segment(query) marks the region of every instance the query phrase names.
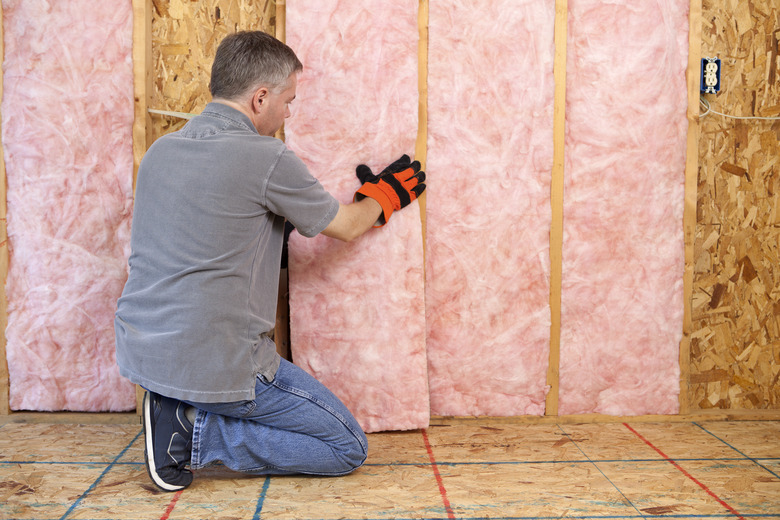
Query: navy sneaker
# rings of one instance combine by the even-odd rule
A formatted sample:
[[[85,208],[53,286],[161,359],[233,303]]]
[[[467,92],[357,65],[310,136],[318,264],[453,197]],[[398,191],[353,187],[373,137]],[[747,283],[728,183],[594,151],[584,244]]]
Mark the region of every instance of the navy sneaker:
[[[192,472],[184,467],[190,462],[191,456],[193,426],[185,416],[185,403],[147,391],[143,403],[143,420],[145,439],[145,460],[148,473],[155,485],[165,491],[177,491],[189,486],[193,479]]]

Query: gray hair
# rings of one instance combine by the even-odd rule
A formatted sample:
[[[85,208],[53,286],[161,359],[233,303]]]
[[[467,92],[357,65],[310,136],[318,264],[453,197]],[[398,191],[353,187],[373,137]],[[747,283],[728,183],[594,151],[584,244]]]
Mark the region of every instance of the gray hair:
[[[219,45],[212,67],[209,87],[212,97],[233,100],[242,97],[260,86],[265,86],[274,91],[282,90],[286,87],[288,79],[293,73],[302,70],[303,66],[292,49],[277,39],[261,31],[242,31],[226,36]]]

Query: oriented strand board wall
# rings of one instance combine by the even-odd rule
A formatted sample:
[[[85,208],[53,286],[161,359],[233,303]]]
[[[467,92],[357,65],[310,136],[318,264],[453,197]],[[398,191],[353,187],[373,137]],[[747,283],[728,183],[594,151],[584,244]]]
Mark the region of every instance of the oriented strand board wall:
[[[780,409],[780,203],[780,121],[736,120],[712,114],[703,118],[700,126],[697,218],[693,291],[690,380],[690,411],[712,408],[731,409]],[[703,0],[702,56],[722,58],[722,92],[706,96],[714,110],[736,116],[780,116],[780,88],[778,40],[780,36],[780,8],[776,0]]]
[[[273,35],[276,21],[276,5],[284,3],[271,0],[152,0],[152,46],[153,90],[150,101],[150,108],[189,113],[199,113],[211,99],[208,88],[211,66],[218,44],[225,36],[238,30],[263,30]],[[185,120],[164,116],[153,116],[148,135],[150,145],[157,138],[184,125]]]

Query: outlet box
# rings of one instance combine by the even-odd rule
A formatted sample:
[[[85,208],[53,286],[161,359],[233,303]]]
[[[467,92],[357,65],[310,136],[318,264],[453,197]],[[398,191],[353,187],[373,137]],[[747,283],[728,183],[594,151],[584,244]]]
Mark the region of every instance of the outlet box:
[[[704,94],[715,94],[720,91],[721,83],[721,60],[716,57],[714,58],[702,58],[701,63],[701,76],[700,91]]]

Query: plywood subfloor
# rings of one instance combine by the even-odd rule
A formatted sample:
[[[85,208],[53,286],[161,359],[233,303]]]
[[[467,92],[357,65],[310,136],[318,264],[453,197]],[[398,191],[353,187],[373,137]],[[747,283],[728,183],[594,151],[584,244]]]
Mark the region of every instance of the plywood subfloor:
[[[531,424],[470,420],[442,421],[424,431],[371,434],[368,464],[345,478],[292,477],[244,477],[220,468],[198,471],[193,486],[179,493],[160,493],[149,482],[143,462],[143,438],[139,425],[7,424],[0,426],[0,519],[321,519],[450,518],[543,519],[564,517],[577,519],[680,518],[780,518],[780,421],[574,424]]]

